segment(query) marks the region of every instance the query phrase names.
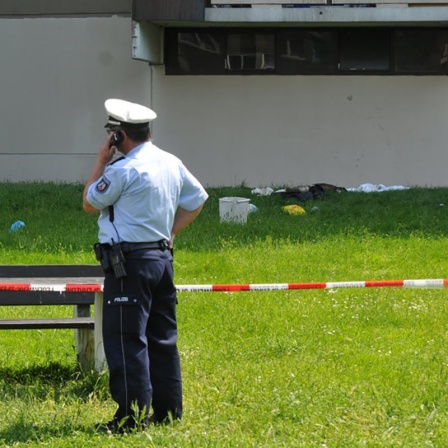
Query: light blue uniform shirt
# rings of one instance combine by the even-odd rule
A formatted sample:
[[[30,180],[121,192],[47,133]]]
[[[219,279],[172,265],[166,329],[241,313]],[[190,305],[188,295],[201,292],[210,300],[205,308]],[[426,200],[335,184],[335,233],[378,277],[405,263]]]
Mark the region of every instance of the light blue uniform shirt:
[[[192,175],[177,157],[158,148],[149,141],[133,149],[125,156],[108,165],[105,170],[103,176],[89,187],[87,195],[88,202],[94,207],[101,211],[98,221],[99,229],[99,243],[122,242],[153,242],[161,240],[170,240],[175,214],[178,206],[190,211],[195,210],[205,202],[208,196],[205,190],[196,178]],[[114,215],[113,225],[109,218],[109,205],[113,205]]]

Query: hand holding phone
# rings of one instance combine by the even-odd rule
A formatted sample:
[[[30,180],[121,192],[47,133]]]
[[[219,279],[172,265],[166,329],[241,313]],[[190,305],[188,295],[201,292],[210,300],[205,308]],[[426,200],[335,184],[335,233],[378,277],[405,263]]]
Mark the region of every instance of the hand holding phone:
[[[117,150],[117,146],[126,139],[123,132],[119,131],[112,134],[109,133],[103,144],[100,149],[98,154],[98,158],[102,164],[106,165],[111,162],[115,155]]]

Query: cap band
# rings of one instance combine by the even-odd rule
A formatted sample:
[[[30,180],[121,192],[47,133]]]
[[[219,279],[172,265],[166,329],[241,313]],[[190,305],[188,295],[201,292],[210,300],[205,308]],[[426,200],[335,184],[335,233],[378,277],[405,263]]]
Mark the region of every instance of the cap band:
[[[139,129],[148,128],[149,126],[149,122],[137,123],[132,123],[119,121],[115,118],[110,116],[109,117],[108,121],[104,127],[107,128],[117,127],[124,128],[135,129]]]

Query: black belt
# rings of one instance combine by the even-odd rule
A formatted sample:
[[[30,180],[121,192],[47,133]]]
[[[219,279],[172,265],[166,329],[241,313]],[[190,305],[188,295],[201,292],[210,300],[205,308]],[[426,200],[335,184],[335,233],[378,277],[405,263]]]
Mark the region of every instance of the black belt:
[[[138,250],[153,249],[164,250],[168,249],[168,242],[165,240],[161,240],[156,242],[146,242],[140,243],[124,242],[120,243],[123,253],[127,253]]]

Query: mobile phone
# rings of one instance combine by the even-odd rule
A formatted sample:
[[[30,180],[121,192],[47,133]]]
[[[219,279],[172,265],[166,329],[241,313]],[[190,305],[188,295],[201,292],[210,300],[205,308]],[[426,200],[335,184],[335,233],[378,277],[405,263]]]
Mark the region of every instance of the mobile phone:
[[[123,135],[121,131],[118,131],[114,132],[110,140],[110,147],[119,145],[123,140]]]

